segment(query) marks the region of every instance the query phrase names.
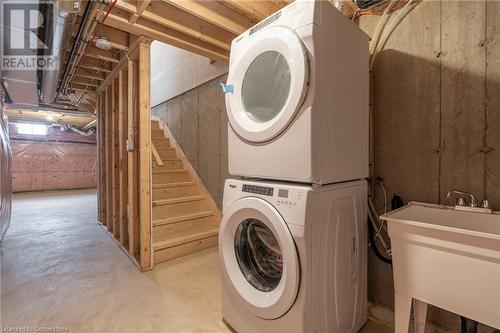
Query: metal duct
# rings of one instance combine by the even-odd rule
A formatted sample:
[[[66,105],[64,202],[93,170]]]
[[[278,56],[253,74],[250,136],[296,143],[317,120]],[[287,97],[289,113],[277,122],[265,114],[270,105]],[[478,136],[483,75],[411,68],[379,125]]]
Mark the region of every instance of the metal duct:
[[[94,134],[95,134],[95,128],[92,128],[86,131],[79,129],[71,125],[65,124],[61,125],[60,126],[63,131],[64,130],[68,130],[83,136],[90,136]]]
[[[11,100],[19,103],[34,104],[38,104],[37,81],[37,73],[36,68],[27,68],[21,65],[19,69],[5,67],[0,70],[0,78],[2,81]],[[14,17],[7,21],[3,16],[0,20],[2,24],[0,28],[5,33],[10,30],[9,36],[3,36],[4,40],[11,43],[15,40],[24,40],[26,34],[30,32],[30,26],[39,26],[40,18],[30,18],[28,22],[18,17]],[[37,57],[37,50],[26,49],[24,51],[29,53],[23,56],[30,57]],[[3,13],[2,13],[2,15],[8,15]]]
[[[58,82],[64,66],[64,54],[65,48],[71,36],[71,27],[75,24],[78,11],[80,7],[80,1],[72,0],[55,0],[53,3],[53,30],[47,29],[45,39],[47,41],[51,41],[55,63],[57,63],[55,70],[46,70],[42,72],[42,77],[40,98],[44,103],[49,104],[55,102]],[[46,15],[46,17],[50,17],[50,15]]]

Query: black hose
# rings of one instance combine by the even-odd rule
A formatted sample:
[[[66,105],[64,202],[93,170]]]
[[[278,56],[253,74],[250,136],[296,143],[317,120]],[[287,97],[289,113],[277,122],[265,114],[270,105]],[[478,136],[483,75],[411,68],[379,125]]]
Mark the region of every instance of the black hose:
[[[376,244],[376,242],[374,236],[374,228],[369,218],[368,221],[368,236],[371,244],[371,248],[378,259],[379,259],[385,263],[388,264],[392,265],[392,260],[383,256],[379,250]]]

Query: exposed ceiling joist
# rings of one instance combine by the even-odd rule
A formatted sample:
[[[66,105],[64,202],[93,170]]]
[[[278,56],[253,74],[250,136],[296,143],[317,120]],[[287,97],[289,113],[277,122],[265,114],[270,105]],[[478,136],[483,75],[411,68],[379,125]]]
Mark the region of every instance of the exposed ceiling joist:
[[[212,59],[218,60],[223,62],[227,62],[229,57],[228,51],[202,41],[180,32],[148,20],[141,18],[139,18],[135,24],[130,24],[128,21],[128,16],[127,12],[120,10],[113,10],[105,22],[108,26],[124,31],[129,31],[137,35],[140,35],[164,42],[192,52],[204,55]]]
[[[105,62],[117,63],[120,61],[119,60],[115,58],[113,53],[115,53],[116,52],[111,52],[99,49],[96,47],[90,46],[92,47],[88,47],[85,53],[85,56],[100,60],[107,61]]]
[[[143,18],[188,35],[229,51],[231,41],[236,35],[228,31],[183,11],[176,7],[166,3],[153,1],[146,10],[144,10],[141,16]],[[119,0],[115,6],[132,14],[135,9],[134,0]]]
[[[253,21],[216,1],[205,1],[185,0],[181,1],[175,0],[161,0],[179,8],[184,11],[222,28],[234,34],[238,35],[245,31],[257,22]]]
[[[276,6],[269,2],[265,1],[256,1],[234,0],[218,0],[221,4],[236,11],[240,12],[251,19],[251,20],[258,21],[262,20],[276,11]]]
[[[79,70],[75,73],[75,77],[91,79],[92,80],[101,81],[105,79],[100,75],[96,74],[89,74],[82,71],[84,70]]]
[[[136,1],[136,11],[132,13],[132,14],[129,20],[129,23],[134,24],[137,20],[140,17],[151,2],[151,0],[138,0],[140,1]]]

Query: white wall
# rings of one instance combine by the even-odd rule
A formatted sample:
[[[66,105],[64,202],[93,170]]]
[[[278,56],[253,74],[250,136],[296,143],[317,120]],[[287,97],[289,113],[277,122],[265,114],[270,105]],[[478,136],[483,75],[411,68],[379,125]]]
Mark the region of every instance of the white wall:
[[[155,106],[187,91],[227,72],[227,66],[218,62],[210,63],[210,59],[154,40],[151,46],[151,106]]]

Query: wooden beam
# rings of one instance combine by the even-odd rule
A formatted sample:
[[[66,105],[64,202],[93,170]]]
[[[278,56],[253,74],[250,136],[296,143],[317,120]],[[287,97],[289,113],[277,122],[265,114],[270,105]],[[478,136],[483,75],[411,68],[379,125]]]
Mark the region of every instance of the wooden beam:
[[[98,115],[97,128],[98,150],[98,165],[99,185],[98,189],[99,193],[99,208],[100,222],[105,226],[107,221],[106,212],[106,172],[105,154],[106,150],[105,139],[106,134],[105,131],[105,119],[106,119],[104,110],[105,104],[105,92],[103,92],[98,94]]]
[[[141,43],[139,47],[139,78],[138,76],[139,90],[138,98],[139,102],[139,108],[138,112],[139,118],[139,210],[140,236],[140,264],[143,269],[148,269],[152,268],[152,244],[151,231],[152,227],[151,174],[151,134],[150,103],[150,43]]]
[[[252,20],[257,22],[262,20],[277,11],[277,8],[270,3],[272,1],[257,1],[235,0],[225,0],[220,2],[221,4],[236,11]]]
[[[112,206],[113,208],[112,182],[113,166],[112,155],[113,157],[112,150],[113,125],[112,114],[112,90],[110,85],[106,90],[106,105],[105,112],[106,122],[105,120],[106,128],[106,171],[106,200],[107,204],[106,207],[107,213],[106,211],[107,220],[106,224],[109,232],[113,233],[113,213]]]
[[[118,142],[119,152],[119,201],[120,241],[124,247],[128,247],[128,228],[127,205],[127,177],[128,161],[126,149],[127,131],[127,124],[128,112],[127,107],[128,79],[126,70],[120,70],[118,78],[119,98],[118,102],[119,120],[118,136],[119,138]]]
[[[100,87],[97,84],[87,80],[87,81],[83,79],[81,80],[73,80],[69,83],[71,84],[75,84],[85,86],[96,87]]]
[[[256,23],[215,1],[207,1],[185,0],[181,1],[175,0],[161,0],[173,5],[212,24],[216,25],[234,34],[238,35],[245,31]]]
[[[137,1],[136,2],[136,10],[131,16],[129,20],[129,23],[134,24],[151,2],[151,0],[139,0]]]
[[[120,50],[127,50],[128,48],[129,33],[123,31],[117,30],[102,24],[99,29],[100,29],[98,33],[100,35],[97,37],[105,37],[110,43],[113,48]],[[91,42],[91,36],[87,37],[88,42]]]
[[[77,73],[73,76],[80,78],[88,79],[96,81],[100,81],[104,80],[104,78],[90,75]]]
[[[128,139],[129,143],[133,144],[133,149],[128,150],[128,183],[127,181],[128,190],[129,242],[129,254],[139,262],[139,257],[140,253],[139,246],[139,220],[138,213],[139,209],[138,198],[138,128],[137,106],[138,104],[137,95],[137,66],[135,62],[127,58],[127,93],[128,129]]]
[[[112,79],[113,78],[117,76],[119,71],[128,63],[128,59],[133,59],[135,58],[135,54],[138,48],[141,43],[150,43],[150,39],[149,39],[145,37],[139,37],[131,44],[127,54],[128,57],[122,57],[122,58],[119,64],[115,65],[114,69],[113,70],[101,84],[101,86],[97,89],[100,91],[104,89],[109,84]]]
[[[117,9],[112,11],[105,22],[107,25],[123,31],[129,31],[135,34],[145,36],[192,52],[206,56],[212,59],[227,63],[229,58],[228,51],[185,34],[150,21],[139,18],[135,24],[131,25],[126,17],[126,13]]]
[[[95,47],[88,47],[85,52],[84,56],[113,63],[117,63],[120,61],[114,57],[109,51],[101,50]]]
[[[113,231],[114,238],[120,239],[119,217],[119,168],[118,170],[119,156],[118,138],[119,130],[119,116],[118,103],[119,93],[118,80],[117,78],[112,81],[111,87],[112,109],[112,140],[111,138],[112,146],[112,153],[111,157],[112,165],[112,172],[110,175],[112,179],[112,191]]]
[[[236,35],[225,30],[188,13],[176,7],[166,3],[158,1],[154,1],[150,5],[141,15],[142,19],[146,19],[159,24],[165,27],[178,31],[226,50],[230,50],[230,44],[232,40]],[[135,6],[133,0],[119,0],[115,6],[132,14],[135,10]]]
[[[97,91],[95,90],[94,90],[82,88],[77,87],[69,85],[71,86],[68,87],[68,91],[81,92],[90,93],[94,93]]]
[[[96,90],[94,86],[88,84],[76,83],[76,82],[74,83],[70,82],[69,87],[75,89],[80,89],[81,91],[96,92]]]
[[[110,73],[111,71],[112,70],[103,67],[93,66],[95,65],[90,65],[83,63],[84,64],[80,64],[78,67],[82,68],[96,71],[101,72]]]

